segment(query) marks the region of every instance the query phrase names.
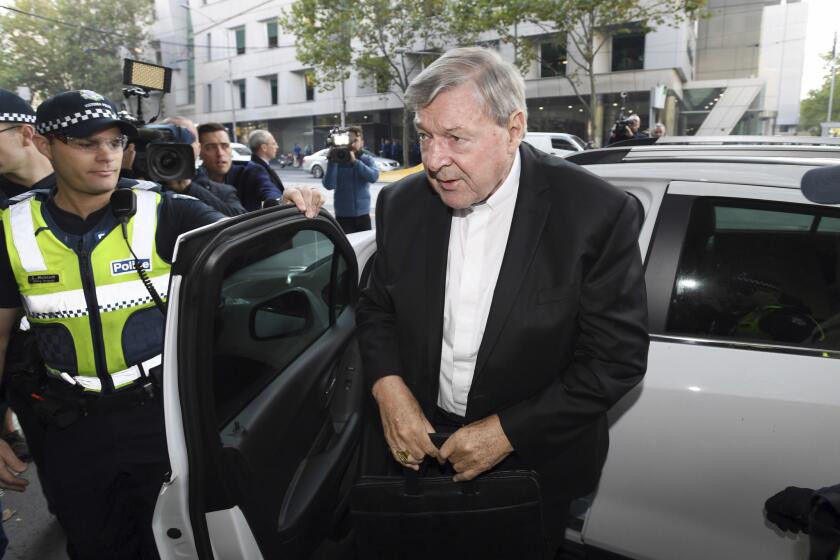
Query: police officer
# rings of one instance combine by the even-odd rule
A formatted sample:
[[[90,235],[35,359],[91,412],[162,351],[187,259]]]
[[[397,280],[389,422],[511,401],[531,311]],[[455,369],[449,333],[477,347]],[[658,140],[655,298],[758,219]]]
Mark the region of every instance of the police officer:
[[[38,151],[34,143],[35,131],[35,113],[27,102],[12,92],[0,88],[0,206],[6,207],[9,198],[52,181],[52,168],[49,160]]]
[[[21,305],[37,337],[46,368],[46,379],[38,394],[39,413],[46,426],[43,475],[50,487],[52,508],[65,531],[71,557],[85,559],[158,558],[151,525],[156,498],[168,467],[162,407],[155,380],[160,370],[164,317],[159,304],[165,299],[175,240],[182,233],[224,217],[195,198],[150,190],[154,184],[119,179],[120,164],[128,135],[136,133],[133,126],[119,119],[114,104],[96,92],[84,90],[61,93],[39,105],[37,112],[35,142],[55,170],[55,187],[47,191],[32,191],[0,214],[0,359],[4,351]],[[0,441],[0,487],[23,491],[27,482],[17,474],[24,469],[4,442]],[[324,199],[297,191],[295,203],[309,215],[316,213]],[[116,191],[128,192],[128,204],[113,204],[112,197]]]

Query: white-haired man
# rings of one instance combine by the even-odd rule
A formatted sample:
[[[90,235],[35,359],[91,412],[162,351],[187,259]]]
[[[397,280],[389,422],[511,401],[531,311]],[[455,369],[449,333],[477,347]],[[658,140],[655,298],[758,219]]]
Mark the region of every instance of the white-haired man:
[[[278,145],[274,137],[269,131],[258,129],[252,132],[249,136],[249,147],[252,153],[251,161],[265,169],[271,180],[278,189],[283,193],[284,189],[282,181],[274,170],[270,165],[270,161],[276,157],[278,149]]]
[[[397,462],[416,470],[426,455],[453,464],[456,481],[466,481],[497,466],[534,469],[539,474],[545,508],[545,528],[552,555],[562,543],[569,501],[594,490],[607,452],[607,410],[640,381],[645,371],[648,343],[644,281],[637,241],[641,212],[635,199],[571,163],[542,153],[522,142],[527,120],[523,81],[517,70],[491,50],[462,47],[445,53],[415,78],[405,95],[408,110],[414,110],[425,173],[410,176],[379,194],[376,213],[377,253],[368,287],[362,292],[357,317],[364,369],[381,420],[372,426]],[[466,538],[441,551],[446,558],[474,550],[477,543]],[[453,432],[439,450],[432,444],[429,432]]]

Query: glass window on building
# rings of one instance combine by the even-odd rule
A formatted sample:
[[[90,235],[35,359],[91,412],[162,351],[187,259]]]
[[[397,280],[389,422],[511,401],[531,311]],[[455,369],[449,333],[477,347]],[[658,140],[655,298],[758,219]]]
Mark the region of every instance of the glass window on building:
[[[266,23],[267,28],[268,46],[270,48],[274,48],[278,47],[278,21],[270,21]]]
[[[279,101],[278,92],[278,81],[277,76],[270,78],[269,83],[270,89],[271,105],[277,105]]]
[[[244,109],[246,106],[246,84],[245,80],[239,80],[234,82],[236,90],[237,90],[239,99],[239,107]]]
[[[245,40],[246,38],[245,31],[245,27],[239,27],[234,30],[235,34],[236,46],[236,54],[238,55],[245,54],[246,50]]]
[[[211,33],[208,32],[206,35],[206,59],[207,61],[211,61],[213,57],[212,56],[212,37]]]
[[[640,27],[634,26],[633,28],[619,31],[612,35],[612,71],[635,70],[644,68],[645,33]]]
[[[206,90],[205,103],[205,112],[212,112],[213,109],[212,104],[212,84],[207,84]]]
[[[567,62],[565,47],[552,40],[545,40],[540,42],[540,78],[559,76],[564,76]]]
[[[304,75],[305,88],[306,92],[306,101],[313,101],[315,96],[315,84],[314,73],[311,71],[306,71]]]

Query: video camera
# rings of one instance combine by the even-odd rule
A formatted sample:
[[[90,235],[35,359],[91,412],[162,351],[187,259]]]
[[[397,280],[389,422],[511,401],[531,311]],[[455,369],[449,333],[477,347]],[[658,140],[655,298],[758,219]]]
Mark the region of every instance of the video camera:
[[[142,98],[148,98],[151,91],[159,91],[166,95],[170,90],[172,68],[165,67],[129,59],[125,59],[123,73],[123,92],[127,106],[131,97],[137,97],[137,117],[125,112],[123,118],[136,126],[138,130],[138,136],[130,139],[136,150],[132,171],[135,175],[155,182],[174,181],[193,178],[195,174],[195,156],[192,144],[196,140],[190,131],[180,126],[168,124],[163,125],[147,124],[143,121]],[[160,114],[160,99],[157,113],[148,123],[153,123]]]
[[[328,159],[337,163],[348,163],[352,160],[350,155],[352,142],[350,129],[345,128],[333,128],[327,138],[326,143],[330,150],[328,154]]]

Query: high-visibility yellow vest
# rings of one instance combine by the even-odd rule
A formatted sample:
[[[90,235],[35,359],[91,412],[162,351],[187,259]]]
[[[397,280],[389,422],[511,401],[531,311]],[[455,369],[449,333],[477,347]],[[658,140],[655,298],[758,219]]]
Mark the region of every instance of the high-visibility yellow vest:
[[[57,227],[44,207],[45,196],[36,194],[0,212],[9,257],[29,323],[37,337],[48,371],[53,375],[79,384],[90,392],[124,387],[147,375],[150,369],[160,364],[163,336],[163,317],[134,267],[134,260],[117,220],[108,212],[96,227],[82,236],[68,234]],[[128,240],[157,292],[166,300],[168,288],[170,267],[157,253],[155,239],[161,194],[135,189],[137,209],[127,226]]]

